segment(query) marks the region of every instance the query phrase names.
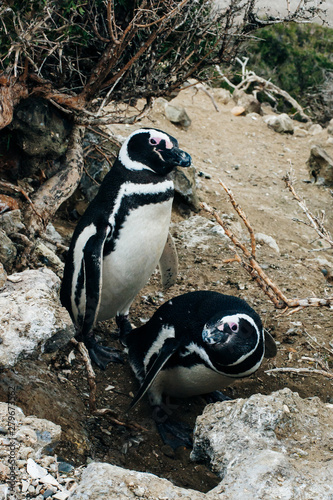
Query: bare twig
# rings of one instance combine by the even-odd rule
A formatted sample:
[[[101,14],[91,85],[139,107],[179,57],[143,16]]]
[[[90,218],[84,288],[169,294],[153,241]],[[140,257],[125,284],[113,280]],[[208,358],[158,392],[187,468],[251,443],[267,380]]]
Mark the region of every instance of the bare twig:
[[[283,179],[285,182],[287,187],[297,201],[299,205],[305,214],[309,221],[306,225],[310,225],[316,232],[318,234],[319,238],[325,240],[329,244],[332,249],[333,247],[333,240],[329,232],[325,228],[323,223],[323,219],[319,221],[318,217],[314,216],[311,212],[307,207],[305,201],[301,199],[299,195],[295,191],[292,180],[292,171],[286,173],[285,177]]]
[[[330,379],[333,379],[333,373],[323,370],[314,369],[310,368],[300,368],[285,367],[281,368],[276,368],[264,371],[268,374],[281,372],[286,373],[293,373],[301,375],[321,375]]]
[[[288,299],[277,286],[266,274],[256,260],[253,254],[253,250],[256,244],[253,230],[245,214],[236,201],[230,189],[228,188],[220,181],[221,184],[227,193],[232,204],[237,213],[243,221],[249,232],[251,239],[251,251],[248,250],[230,230],[227,225],[220,217],[216,211],[205,203],[202,203],[201,206],[205,211],[211,214],[222,227],[227,235],[236,247],[242,251],[243,255],[242,258],[237,252],[233,260],[240,263],[248,272],[274,304],[277,309],[284,309],[283,314],[291,307],[293,313],[305,307],[316,306],[331,306],[333,303],[333,297],[321,298],[310,297],[303,299]]]
[[[89,407],[92,414],[96,416],[103,416],[107,415],[109,420],[115,424],[126,427],[130,429],[134,429],[144,431],[149,431],[147,429],[134,422],[123,422],[118,419],[115,412],[109,408],[97,409],[96,402],[97,387],[96,382],[96,376],[92,366],[88,351],[86,347],[83,342],[79,342],[72,338],[71,342],[76,346],[80,353],[83,359],[86,368],[89,387]]]
[[[310,120],[310,117],[305,113],[303,109],[295,99],[287,92],[281,89],[270,81],[258,76],[252,71],[245,69],[249,58],[243,58],[243,60],[236,58],[236,61],[241,65],[242,69],[242,79],[240,83],[236,85],[232,84],[228,78],[224,74],[219,65],[215,66],[217,70],[225,82],[233,88],[239,90],[246,90],[252,83],[256,83],[260,86],[255,90],[262,91],[266,93],[271,93],[276,94],[282,96],[285,100],[291,104],[293,108],[297,111],[303,120],[308,121]]]

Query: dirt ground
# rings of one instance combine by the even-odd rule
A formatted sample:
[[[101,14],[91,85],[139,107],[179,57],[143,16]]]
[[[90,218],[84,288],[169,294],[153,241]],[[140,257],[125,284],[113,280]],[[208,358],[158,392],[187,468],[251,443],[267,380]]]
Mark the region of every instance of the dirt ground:
[[[329,273],[333,263],[332,250],[323,250],[327,245],[319,240],[314,230],[296,219],[305,221],[306,217],[281,179],[292,166],[296,191],[315,215],[326,213],[326,227],[333,235],[332,191],[326,187],[310,183],[306,164],[312,144],[321,144],[329,153],[333,146],[327,144],[327,131],[314,135],[281,135],[268,128],[259,115],[235,116],[230,112],[234,103],[222,104],[214,93],[220,111],[216,112],[209,97],[201,91],[189,89],[179,95],[175,101],[184,105],[193,122],[187,131],[174,126],[155,110],[139,124],[163,129],[178,139],[181,148],[190,153],[197,171],[205,174],[197,178],[199,198],[218,210],[219,214],[229,220],[233,232],[248,245],[248,234],[219,183],[220,178],[231,189],[247,216],[255,232],[271,236],[279,246],[279,253],[266,244],[257,244],[257,260],[268,275],[289,298],[324,297],[333,296],[333,281]],[[144,400],[127,416],[126,410],[138,386],[127,363],[109,366],[104,373],[96,368],[97,386],[97,404],[99,408],[111,408],[123,425],[117,425],[108,417],[92,417],[88,409],[88,387],[82,359],[71,345],[62,352],[35,361],[32,369],[31,362],[24,362],[6,377],[26,378],[26,389],[18,392],[18,403],[28,415],[32,413],[61,424],[64,430],[64,438],[56,451],[64,460],[83,465],[87,459],[104,461],[132,469],[150,472],[169,479],[178,485],[204,491],[212,489],[220,480],[205,465],[191,462],[189,449],[179,449],[174,453],[162,443],[151,418],[148,402]],[[265,360],[257,373],[228,387],[225,393],[232,398],[247,397],[255,393],[267,394],[287,386],[304,398],[317,396],[323,401],[333,403],[332,380],[322,375],[294,374],[290,372],[266,373],[268,369],[277,367],[326,369],[333,366],[333,310],[327,307],[309,307],[289,315],[277,309],[244,269],[237,262],[224,263],[235,254],[230,240],[222,234],[212,217],[203,211],[186,219],[174,210],[172,230],[179,254],[179,275],[177,284],[167,291],[162,290],[157,272],[133,303],[130,320],[136,325],[149,318],[160,304],[174,296],[192,290],[213,290],[242,297],[261,315],[264,324],[278,343],[278,353],[275,359]],[[176,402],[175,417],[194,426],[196,416],[201,413],[206,403],[202,397]],[[116,327],[113,321],[98,324],[97,334],[105,344],[120,347],[115,337]],[[138,126],[119,126],[111,128],[125,137]],[[42,396],[36,396],[42,384],[45,388]],[[48,370],[48,381],[42,371],[46,365]],[[75,357],[69,364],[68,357],[71,351]],[[63,221],[57,221],[57,230],[61,230]],[[30,378],[33,369],[35,375],[34,382]],[[141,430],[130,423],[142,426]],[[69,409],[72,401],[72,415]]]

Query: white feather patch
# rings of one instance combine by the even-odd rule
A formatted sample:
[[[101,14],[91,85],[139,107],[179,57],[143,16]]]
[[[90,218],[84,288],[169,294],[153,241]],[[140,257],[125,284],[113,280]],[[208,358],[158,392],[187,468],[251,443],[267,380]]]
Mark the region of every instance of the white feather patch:
[[[175,330],[173,326],[164,326],[160,331],[156,339],[151,346],[146,355],[144,360],[144,364],[145,370],[146,370],[150,360],[153,355],[159,353],[166,339],[171,338],[175,338]]]
[[[72,282],[71,297],[72,311],[76,322],[78,319],[79,311],[83,317],[85,313],[86,296],[85,291],[85,276],[84,279],[84,286],[80,294],[80,300],[79,307],[77,307],[75,300],[78,278],[80,271],[83,258],[83,253],[85,246],[88,241],[90,237],[96,234],[97,230],[96,226],[92,222],[89,226],[85,227],[81,233],[76,241],[73,254],[73,271]]]

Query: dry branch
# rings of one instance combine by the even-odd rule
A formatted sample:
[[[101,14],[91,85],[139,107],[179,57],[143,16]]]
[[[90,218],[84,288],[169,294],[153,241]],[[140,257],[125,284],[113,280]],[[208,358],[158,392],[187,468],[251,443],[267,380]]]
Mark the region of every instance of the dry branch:
[[[303,109],[299,104],[289,93],[282,89],[277,86],[270,81],[258,76],[252,71],[245,69],[249,58],[243,58],[243,61],[236,57],[236,61],[241,65],[242,69],[242,79],[240,83],[236,85],[232,84],[228,78],[224,74],[220,67],[216,64],[216,68],[222,78],[225,82],[234,89],[246,91],[252,83],[256,83],[259,85],[254,88],[254,94],[260,91],[265,93],[270,99],[273,99],[271,93],[279,95],[285,99],[297,112],[304,121],[310,121],[310,117],[305,113]]]
[[[305,214],[309,221],[309,223],[304,223],[311,226],[316,232],[318,234],[319,238],[325,240],[330,246],[330,248],[333,248],[333,240],[330,234],[327,230],[324,225],[324,220],[319,220],[319,218],[313,215],[306,205],[305,201],[301,199],[299,195],[296,192],[293,185],[292,176],[292,172],[287,172],[285,177],[283,179],[285,182],[287,187],[297,201],[299,205]]]
[[[136,430],[147,431],[147,429],[134,422],[123,422],[118,419],[115,412],[109,408],[97,409],[96,402],[97,387],[96,382],[96,376],[93,368],[91,362],[89,354],[87,349],[83,342],[79,342],[73,338],[71,341],[79,351],[81,355],[84,362],[87,374],[88,383],[89,387],[89,408],[91,413],[96,416],[103,416],[107,415],[109,420],[114,424]]]
[[[298,368],[288,367],[285,367],[281,368],[276,368],[264,371],[268,374],[281,372],[288,373],[293,373],[301,375],[320,375],[326,377],[330,379],[333,379],[333,373],[323,370],[314,369],[310,368]]]
[[[236,247],[242,251],[243,257],[236,252],[234,260],[240,263],[257,283],[278,309],[284,309],[283,313],[293,307],[293,311],[312,306],[332,306],[333,302],[333,297],[323,298],[317,298],[311,297],[303,299],[288,299],[273,281],[268,277],[254,257],[253,253],[253,249],[256,245],[254,232],[244,212],[236,201],[232,192],[221,180],[220,183],[228,195],[231,202],[235,210],[244,223],[250,235],[251,243],[251,251],[232,233],[227,225],[213,208],[203,202],[201,206],[204,210],[212,215],[224,230],[226,234]]]

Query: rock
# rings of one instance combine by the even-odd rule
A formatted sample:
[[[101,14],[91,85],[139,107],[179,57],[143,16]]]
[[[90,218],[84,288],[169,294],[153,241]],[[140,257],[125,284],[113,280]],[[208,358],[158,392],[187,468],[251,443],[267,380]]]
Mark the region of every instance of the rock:
[[[60,259],[42,240],[38,239],[34,248],[34,252],[40,262],[50,268],[61,278],[63,274],[64,264]]]
[[[37,349],[43,351],[45,342],[60,332],[68,336],[74,336],[74,326],[65,308],[61,307],[58,295],[60,280],[52,271],[46,268],[36,270],[27,270],[21,273],[17,273],[9,277],[5,287],[0,293],[0,337],[3,341],[0,353],[0,367],[12,367],[21,356],[32,356]],[[8,281],[12,279],[17,282]]]
[[[175,188],[175,200],[179,199],[190,207],[193,211],[198,212],[199,210],[199,199],[197,194],[196,177],[196,168],[192,166],[185,169],[177,167],[168,176],[173,180]]]
[[[221,88],[217,89],[212,89],[212,91],[213,95],[217,102],[225,105],[229,103],[232,98],[232,96],[229,90]]]
[[[316,135],[322,132],[323,130],[323,129],[320,124],[312,124],[308,131],[312,135]]]
[[[321,146],[317,145],[313,145],[310,152],[310,156],[306,163],[309,170],[310,176],[316,182],[330,186],[333,186],[333,159],[328,154]]]
[[[28,156],[48,158],[56,158],[64,154],[67,148],[67,142],[71,128],[71,126],[60,114],[55,107],[51,105],[48,101],[41,98],[32,97],[21,101],[22,102],[16,106],[13,120],[11,126],[17,133],[17,140],[20,147]]]
[[[196,215],[177,224],[177,230],[178,236],[182,241],[182,245],[190,248],[205,249],[213,245],[212,240],[214,237],[218,239],[220,244],[224,240],[227,244],[228,240],[226,236],[225,236],[223,228],[219,225],[214,223],[206,218],[199,215]]]
[[[329,123],[327,129],[327,131],[329,135],[333,135],[333,118],[332,118]]]
[[[184,107],[181,106],[177,104],[177,105],[169,103],[168,102],[165,106],[165,114],[168,120],[177,125],[182,127],[187,128],[191,125],[191,120],[188,115]]]
[[[282,115],[270,115],[266,116],[263,118],[265,122],[271,128],[275,131],[279,133],[288,133],[293,134],[294,132],[294,125],[293,120],[285,113],[280,114]]]
[[[61,433],[61,427],[45,419],[41,419],[34,416],[25,416],[21,408],[11,404],[12,411],[14,411],[15,421],[15,430],[18,430],[13,434],[13,438],[19,443],[16,459],[27,459],[25,449],[28,448],[31,450],[31,454],[34,458],[45,452],[47,450],[49,453],[50,448],[54,448],[60,439]],[[8,426],[8,404],[0,401],[0,426]],[[5,456],[9,456],[9,449],[7,449],[5,455]]]
[[[308,131],[305,128],[297,126],[295,127],[294,128],[294,135],[297,137],[305,137],[308,135]]]
[[[0,229],[0,261],[3,265],[7,272],[11,272],[17,253],[15,245],[2,229]]]
[[[0,261],[0,289],[5,285],[7,278],[7,274],[2,263]]]
[[[245,111],[246,111],[244,107],[242,106],[235,106],[231,109],[231,113],[235,116],[238,116],[245,115]]]
[[[275,239],[268,235],[261,233],[256,233],[255,236],[256,242],[260,244],[265,244],[272,248],[275,252],[279,254],[280,252],[280,250],[276,241],[275,240]]]
[[[106,175],[110,169],[110,165],[106,158],[105,158],[92,147],[92,145],[101,146],[101,136],[90,131],[87,131],[84,137],[83,146],[85,148],[89,148],[91,151],[85,160],[85,170],[81,178],[80,185],[80,190],[84,195],[89,203],[96,195],[100,185]],[[115,146],[115,144],[110,141],[103,141],[103,147],[110,151],[110,156],[114,157],[118,154],[119,148]]]
[[[332,449],[333,435],[332,421],[333,417],[333,405],[322,403],[319,398],[303,399],[286,388],[268,395],[255,394],[248,399],[239,399],[207,406],[201,416],[197,419],[194,437],[194,444],[191,459],[210,462],[212,469],[221,476],[222,482],[209,493],[224,493],[221,497],[229,500],[278,499],[290,500],[331,499],[333,494],[333,485],[332,481],[333,467]]]
[[[6,212],[0,215],[0,227],[3,231],[9,235],[12,233],[19,232],[25,229],[25,227],[23,223],[22,222],[22,215],[20,210],[16,209],[8,212]]]
[[[244,112],[245,114],[252,113],[262,114],[261,105],[259,101],[255,97],[253,94],[248,94],[242,90],[235,89],[232,95],[233,100],[234,100],[237,105],[237,107],[242,107],[244,108]]]
[[[106,463],[90,463],[83,473],[79,484],[69,497],[69,500],[107,500],[115,498],[120,500],[144,498],[145,499],[158,499],[162,500],[170,499],[197,500],[202,499],[217,500],[218,496],[214,494],[209,496],[196,491],[175,486],[169,481],[158,477],[149,473],[143,473],[125,469]]]

